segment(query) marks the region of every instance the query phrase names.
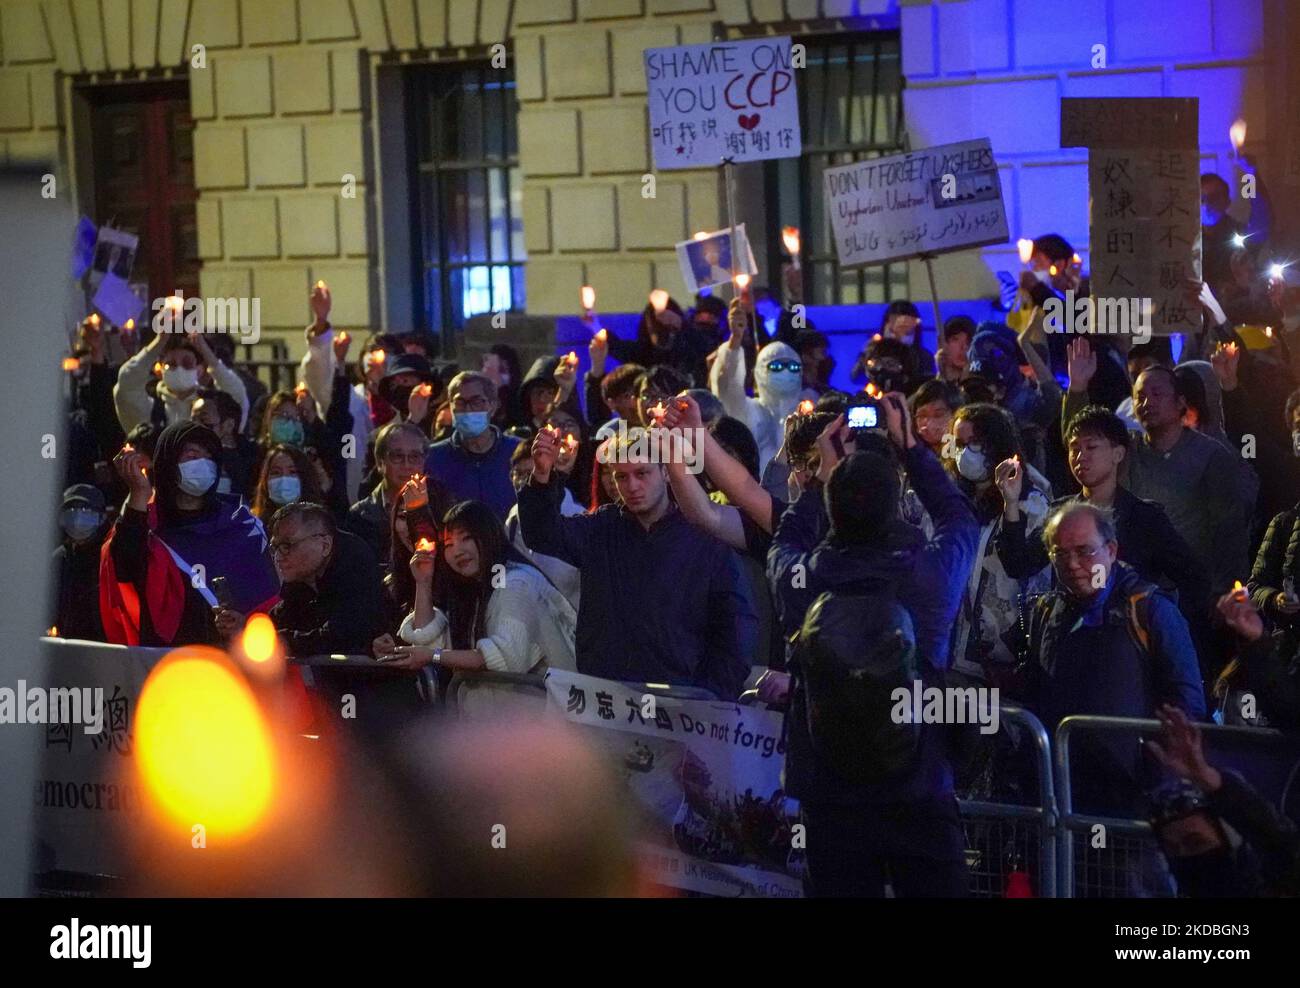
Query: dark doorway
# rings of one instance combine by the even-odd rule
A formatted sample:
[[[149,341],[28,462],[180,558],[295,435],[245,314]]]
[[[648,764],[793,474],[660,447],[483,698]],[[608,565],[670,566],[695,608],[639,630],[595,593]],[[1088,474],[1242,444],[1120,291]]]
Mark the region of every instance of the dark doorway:
[[[180,289],[187,297],[200,295],[193,152],[193,127],[187,82],[183,79],[78,87],[89,107],[94,220],[139,236],[140,244],[129,282],[148,285],[148,299],[159,298]]]

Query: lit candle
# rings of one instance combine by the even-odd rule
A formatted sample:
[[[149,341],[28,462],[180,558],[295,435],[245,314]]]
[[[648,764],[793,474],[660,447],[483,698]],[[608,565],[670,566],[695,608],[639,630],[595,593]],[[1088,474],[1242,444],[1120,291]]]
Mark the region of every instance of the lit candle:
[[[574,451],[578,447],[579,443],[575,436],[571,434],[566,434],[564,438],[564,443],[570,452]]]
[[[431,384],[427,383],[422,383],[416,387],[415,392],[417,394],[421,397],[427,399],[432,398],[433,389]]]
[[[707,231],[698,231],[693,234],[693,240],[699,241],[707,239],[709,235]]]
[[[1265,333],[1266,337],[1271,338],[1273,337],[1273,330],[1271,326],[1265,326]]]
[[[1058,275],[1058,270],[1057,266],[1053,264],[1049,268],[1049,275],[1054,277]]]
[[[350,341],[350,335],[345,331],[340,331],[337,336],[338,342],[342,345],[347,345]]]
[[[1034,241],[1031,239],[1021,239],[1017,241],[1017,247],[1020,259],[1023,265],[1028,265],[1032,257],[1034,250]]]
[[[178,312],[183,308],[184,300],[182,296],[178,295],[172,295],[167,297],[166,302],[166,307],[174,312]]]
[[[371,356],[373,363],[382,364],[386,361],[386,352],[381,349],[372,352]]]
[[[589,285],[584,285],[581,289],[580,294],[581,304],[584,311],[588,313],[594,310],[596,300],[596,296],[594,287]]]
[[[798,406],[798,413],[801,415],[812,415],[815,409],[815,405],[813,401],[809,399],[803,399]]]
[[[67,372],[74,372],[79,368],[80,362],[78,358],[69,355],[62,360],[62,369]]]
[[[153,372],[154,376],[159,376],[159,377],[163,374],[164,368],[162,362],[156,362],[153,366]]]
[[[783,244],[792,261],[793,267],[798,269],[800,265],[800,259],[801,241],[799,228],[791,226],[782,227],[782,236]]]
[[[318,280],[316,283],[316,287],[318,290],[325,291],[327,288],[326,283],[322,280]]]
[[[603,345],[607,342],[607,333],[606,329],[602,328],[597,331],[595,336],[599,343]]]
[[[416,551],[425,553],[434,551],[434,545],[429,539],[421,537],[417,542],[415,547]]]
[[[1230,126],[1229,134],[1230,140],[1234,151],[1234,155],[1238,154],[1245,140],[1247,131],[1247,125],[1245,119],[1239,118]]]
[[[735,284],[738,290],[742,293],[746,290],[750,283],[751,279],[750,275],[743,273],[738,273],[735,277]]]
[[[125,331],[130,332],[134,331],[135,323],[135,319],[128,319],[125,324],[123,328]]]
[[[662,313],[666,308],[669,301],[669,295],[667,291],[662,289],[654,289],[649,296],[649,300],[656,314]]]
[[[868,382],[865,389],[868,395],[874,398],[879,398],[881,394],[880,390],[875,386],[873,382]]]
[[[97,328],[100,324],[101,320],[99,315],[97,313],[93,313],[89,316],[89,320],[90,325]]]
[[[572,351],[564,358],[568,366],[576,367],[579,361],[576,352]]]
[[[662,401],[660,401],[650,409],[651,413],[657,421],[662,421],[667,409]]]

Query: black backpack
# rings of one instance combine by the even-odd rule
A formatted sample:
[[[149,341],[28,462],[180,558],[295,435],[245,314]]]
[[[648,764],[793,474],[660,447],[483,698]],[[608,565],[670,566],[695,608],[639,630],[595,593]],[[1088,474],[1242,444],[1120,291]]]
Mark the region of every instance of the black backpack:
[[[820,595],[808,610],[793,655],[796,678],[802,683],[808,734],[817,760],[848,782],[861,785],[878,784],[900,776],[916,765],[921,725],[895,722],[892,713],[895,707],[894,690],[901,688],[911,694],[918,676],[913,626],[909,614],[888,595],[861,596],[827,592]]]

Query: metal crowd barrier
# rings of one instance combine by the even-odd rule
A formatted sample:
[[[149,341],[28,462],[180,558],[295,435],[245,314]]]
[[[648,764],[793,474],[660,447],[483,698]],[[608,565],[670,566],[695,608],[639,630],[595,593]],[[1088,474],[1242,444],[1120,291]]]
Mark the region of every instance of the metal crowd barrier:
[[[1162,728],[1158,720],[1076,715],[1063,719],[1055,731],[1054,761],[1056,786],[1056,803],[1059,808],[1058,888],[1062,897],[1127,897],[1144,894],[1156,896],[1174,894],[1151,825],[1145,820],[1075,812],[1070,740],[1081,731],[1159,733]],[[1225,740],[1240,740],[1252,744],[1296,741],[1273,729],[1198,724],[1207,750]],[[1104,854],[1090,853],[1089,837],[1097,826],[1105,828]],[[1075,833],[1088,835],[1076,846]]]
[[[1036,897],[1057,897],[1057,834],[1059,819],[1052,781],[1052,763],[1049,737],[1043,725],[1031,712],[1017,706],[1001,705],[999,711],[1000,723],[1015,723],[1022,729],[1030,744],[1037,791],[1037,805],[1005,803],[986,800],[959,798],[958,802],[966,836],[971,896],[984,898],[1001,897],[1007,893],[1007,860],[1019,859],[1027,870],[1031,894]]]

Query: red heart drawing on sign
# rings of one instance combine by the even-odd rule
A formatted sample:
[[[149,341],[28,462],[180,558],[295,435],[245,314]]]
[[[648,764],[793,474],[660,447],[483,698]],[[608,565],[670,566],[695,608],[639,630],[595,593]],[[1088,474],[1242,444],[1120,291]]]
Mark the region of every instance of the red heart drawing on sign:
[[[760,120],[760,115],[756,113],[751,115],[740,115],[738,119],[739,126],[748,131],[754,129],[758,124]]]

